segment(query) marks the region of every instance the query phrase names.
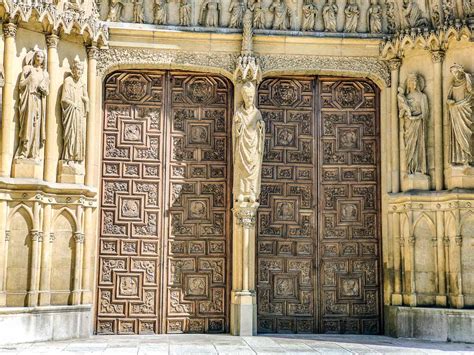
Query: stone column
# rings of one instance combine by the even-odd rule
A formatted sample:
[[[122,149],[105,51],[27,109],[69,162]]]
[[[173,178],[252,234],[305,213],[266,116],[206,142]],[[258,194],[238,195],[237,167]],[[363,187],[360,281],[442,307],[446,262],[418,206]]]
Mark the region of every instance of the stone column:
[[[76,232],[74,233],[75,247],[75,254],[74,277],[74,286],[72,298],[72,304],[80,304],[81,302],[82,271],[83,259],[83,253],[84,233]]]
[[[393,249],[394,271],[394,290],[392,296],[391,305],[402,305],[402,290],[401,269],[402,265],[401,260],[401,249],[400,226],[400,218],[399,213],[392,213],[392,228],[393,232],[392,236],[393,240]]]
[[[40,228],[41,227],[40,220],[40,212],[41,206],[39,201],[35,201],[33,205],[33,227],[30,233],[30,237],[32,241],[32,246],[30,274],[30,281],[29,288],[27,296],[27,306],[32,307],[37,306],[38,302],[39,281],[40,277],[40,257],[43,234]]]
[[[401,64],[401,60],[399,58],[395,58],[389,61],[389,65],[391,70],[391,118],[391,143],[390,145],[391,149],[392,171],[392,193],[398,193],[400,190],[400,150],[399,127],[398,106],[398,102],[397,98],[399,82],[399,72]]]
[[[7,262],[8,244],[8,239],[9,233],[6,229],[7,222],[8,206],[7,201],[3,200],[0,203],[0,280],[4,280],[0,284],[0,307],[6,306],[6,293],[5,286]]]
[[[89,186],[94,186],[96,183],[96,176],[95,175],[97,162],[96,158],[99,154],[97,135],[96,129],[100,129],[96,124],[96,90],[97,62],[98,48],[94,45],[92,45],[87,48],[88,63],[87,74],[87,84],[89,99],[89,111],[87,117],[87,121],[86,125],[87,129],[86,136],[86,151],[85,174],[85,184]]]
[[[43,177],[45,181],[52,182],[56,182],[57,166],[59,158],[58,120],[57,111],[57,101],[60,82],[59,73],[59,60],[57,47],[59,42],[59,38],[55,33],[46,35],[47,53],[47,69],[50,79],[49,90],[49,94],[46,99],[46,119],[45,126],[46,130],[45,153],[45,160]]]
[[[44,238],[42,244],[41,256],[40,279],[40,284],[39,305],[41,306],[50,305],[51,301],[51,279],[52,257],[51,253],[52,249],[52,244],[54,236],[51,232],[52,208],[52,204],[46,204],[44,208],[43,230],[43,234]]]
[[[462,281],[462,256],[461,252],[462,242],[462,235],[457,235],[451,243],[451,250],[452,254],[451,261],[451,282],[450,286],[451,290],[450,304],[455,308],[463,308],[464,306],[463,288]]]
[[[236,335],[245,336],[256,335],[256,325],[257,317],[256,302],[255,279],[255,226],[257,209],[259,204],[256,202],[235,202],[233,210],[234,219],[233,226],[233,255],[231,309],[231,334]]]
[[[1,138],[1,157],[0,176],[9,177],[11,174],[12,160],[14,152],[14,135],[15,131],[14,118],[14,91],[16,79],[13,69],[13,65],[16,55],[16,47],[15,38],[17,30],[17,26],[12,23],[3,23],[4,45],[4,55],[3,59],[4,71],[4,83],[2,101],[2,107]]]
[[[442,72],[442,65],[445,54],[444,51],[432,51],[431,53],[434,66],[434,88],[432,104],[433,109],[434,129],[434,162],[435,166],[434,181],[434,188],[438,191],[443,190],[444,181],[443,176],[444,172],[443,145],[443,104],[442,87],[443,83]]]
[[[82,288],[82,304],[93,304],[93,281],[94,279],[92,274],[94,269],[95,261],[96,240],[95,237],[95,220],[92,207],[86,207],[84,213],[84,229],[85,233],[84,238],[83,253],[83,257]]]
[[[406,259],[405,276],[407,279],[407,292],[404,293],[404,304],[411,307],[415,307],[417,303],[416,298],[416,287],[415,276],[416,272],[415,267],[415,244],[416,242],[415,237],[412,233],[407,240],[407,248]]]
[[[438,294],[436,297],[436,305],[444,308],[447,304],[446,291],[446,269],[445,258],[444,241],[445,235],[444,216],[444,212],[438,209],[442,206],[438,205],[436,213],[437,239],[436,251],[437,259],[437,274],[438,272],[437,281]]]

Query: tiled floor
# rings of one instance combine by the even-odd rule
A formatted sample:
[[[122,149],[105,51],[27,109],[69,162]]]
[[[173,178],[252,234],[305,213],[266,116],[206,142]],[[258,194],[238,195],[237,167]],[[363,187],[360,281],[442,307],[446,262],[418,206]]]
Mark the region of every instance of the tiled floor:
[[[252,337],[238,337],[227,335],[159,335],[155,336],[96,336],[86,339],[36,343],[6,346],[0,347],[0,353],[23,354],[108,354],[116,355],[127,354],[251,354],[315,354],[319,353],[328,354],[381,354],[390,353],[402,355],[409,354],[474,354],[474,344],[446,343],[391,338],[383,336],[376,336],[306,335],[271,335]]]

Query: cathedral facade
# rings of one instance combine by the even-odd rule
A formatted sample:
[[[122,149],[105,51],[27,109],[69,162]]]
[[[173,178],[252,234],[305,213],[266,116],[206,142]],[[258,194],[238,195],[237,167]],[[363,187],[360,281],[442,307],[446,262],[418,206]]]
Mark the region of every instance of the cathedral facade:
[[[240,335],[279,333],[379,334],[449,341],[474,341],[474,171],[473,106],[474,2],[470,0],[175,0],[98,0],[2,0],[0,6],[3,34],[1,41],[0,226],[0,343],[9,343],[88,336],[94,334],[225,333]]]

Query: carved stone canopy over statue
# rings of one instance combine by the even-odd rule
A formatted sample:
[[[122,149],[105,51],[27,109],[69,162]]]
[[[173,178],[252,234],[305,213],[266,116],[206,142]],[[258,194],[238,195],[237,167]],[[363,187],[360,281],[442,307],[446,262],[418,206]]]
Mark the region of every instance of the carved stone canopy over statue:
[[[473,92],[472,83],[470,75],[464,71],[464,68],[460,65],[455,64],[450,69],[453,76],[453,80],[449,89],[447,102],[451,128],[451,162],[454,166],[460,164],[467,165],[473,162],[471,153],[472,145],[472,129],[473,119],[472,121]]]
[[[424,85],[424,80],[422,76],[418,74],[412,73],[408,75],[406,83],[406,90],[400,87],[398,90],[398,102],[399,118],[403,120],[404,130],[404,137],[407,165],[407,174],[412,175],[419,173],[427,175],[426,138],[426,126],[429,115],[428,99],[425,93],[423,93]]]
[[[25,60],[25,65],[20,76],[19,87],[19,124],[20,128],[19,133],[19,143],[17,153],[17,157],[23,159],[34,159],[36,160],[40,158],[40,149],[43,145],[45,140],[45,127],[46,97],[49,93],[49,76],[45,68],[45,53],[41,50],[37,49],[28,53]]]
[[[86,115],[89,109],[89,101],[85,83],[82,79],[84,68],[83,63],[77,58],[76,58],[71,69],[71,75],[64,80],[61,99],[62,114],[63,134],[63,144],[62,159],[69,164],[82,162],[85,158]]]
[[[248,81],[242,85],[241,93],[244,103],[236,110],[233,120],[233,153],[234,185],[233,190],[234,200],[241,202],[246,201],[251,202],[255,202],[260,193],[261,175],[263,156],[265,134],[264,123],[260,112],[255,106],[254,101],[256,93],[256,87],[252,82]]]

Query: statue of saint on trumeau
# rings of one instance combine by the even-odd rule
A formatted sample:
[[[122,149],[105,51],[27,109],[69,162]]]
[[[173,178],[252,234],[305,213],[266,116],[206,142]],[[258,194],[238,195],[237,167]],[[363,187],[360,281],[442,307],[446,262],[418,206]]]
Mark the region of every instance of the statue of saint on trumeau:
[[[416,73],[412,73],[408,75],[406,83],[406,90],[400,87],[398,90],[398,102],[399,118],[403,120],[404,132],[404,140],[407,164],[407,174],[412,175],[419,173],[427,174],[426,137],[426,125],[429,118],[429,113],[428,100],[426,95],[423,91],[424,87],[424,80],[422,76]]]
[[[249,81],[242,85],[241,91],[243,102],[241,106],[236,110],[233,120],[233,132],[234,186],[233,190],[234,200],[255,202],[260,193],[260,184],[264,145],[265,134],[264,123],[261,113],[256,107],[254,103],[256,92],[256,86]]]
[[[23,159],[40,159],[40,149],[43,145],[45,140],[46,97],[49,93],[49,76],[45,68],[46,64],[46,56],[43,50],[37,49],[29,52],[26,56],[25,63],[20,77],[19,86],[19,143],[17,151],[17,157]]]
[[[461,65],[455,64],[449,69],[454,77],[449,89],[447,103],[451,129],[451,163],[455,165],[469,165],[472,161],[472,156],[471,152],[472,144],[472,128],[473,120],[472,116],[473,110],[473,91],[471,78],[469,74],[465,72]]]
[[[62,160],[69,164],[83,162],[85,158],[86,117],[86,115],[89,110],[89,101],[86,87],[86,83],[81,79],[84,71],[84,65],[77,57],[73,63],[71,70],[71,75],[64,80],[61,99],[63,134],[63,143]]]

